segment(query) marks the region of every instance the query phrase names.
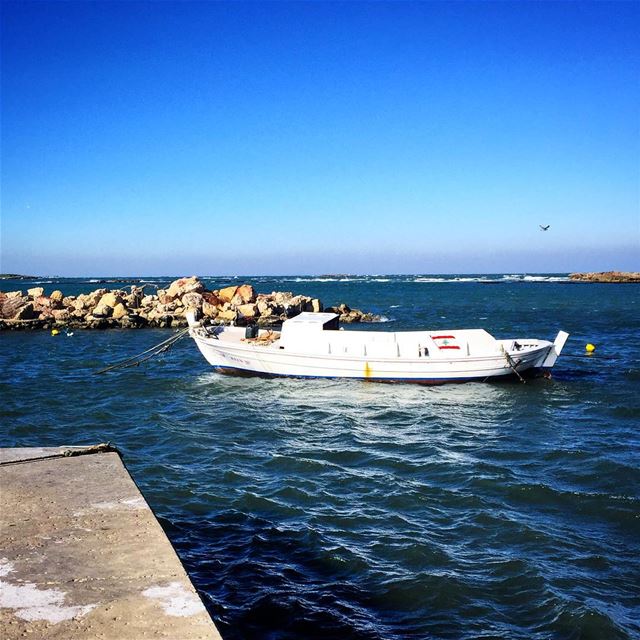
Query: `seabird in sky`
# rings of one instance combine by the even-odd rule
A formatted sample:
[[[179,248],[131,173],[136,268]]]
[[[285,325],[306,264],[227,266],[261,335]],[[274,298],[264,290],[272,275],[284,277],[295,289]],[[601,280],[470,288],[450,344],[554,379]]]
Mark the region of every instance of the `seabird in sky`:
[[[550,225],[539,225],[540,229],[543,231],[547,231],[550,227]]]

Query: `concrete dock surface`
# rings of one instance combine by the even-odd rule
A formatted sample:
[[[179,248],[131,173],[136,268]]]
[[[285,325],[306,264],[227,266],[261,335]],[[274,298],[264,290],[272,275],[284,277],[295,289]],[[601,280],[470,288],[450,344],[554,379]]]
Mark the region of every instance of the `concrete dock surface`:
[[[117,453],[106,445],[91,448],[75,447],[0,449],[0,635],[3,640],[22,638],[137,640],[144,638],[160,638],[180,640],[221,638],[166,536]]]

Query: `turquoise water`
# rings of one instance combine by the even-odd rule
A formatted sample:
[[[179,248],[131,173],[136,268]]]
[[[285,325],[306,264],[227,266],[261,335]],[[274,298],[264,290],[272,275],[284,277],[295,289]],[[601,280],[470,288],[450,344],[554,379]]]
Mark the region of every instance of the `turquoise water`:
[[[561,276],[538,279],[496,276],[457,280],[453,277],[249,278],[259,291],[287,290],[321,297],[326,305],[341,302],[383,315],[388,321],[369,328],[485,328],[499,337],[553,338],[560,328],[572,334],[550,380],[427,387],[342,381],[239,378],[213,374],[192,343],[185,339],[161,359],[136,369],[95,377],[94,370],[117,359],[138,353],[168,336],[170,330],[76,331],[72,337],[38,332],[0,333],[0,410],[3,446],[46,446],[111,441],[122,450],[128,467],[163,525],[225,638],[640,638],[640,396],[640,285],[567,284]],[[71,293],[114,285],[68,280],[41,285]],[[582,357],[586,341],[598,345],[594,358]],[[32,283],[3,283],[2,289],[26,288]],[[229,279],[210,279],[210,287],[229,283]]]

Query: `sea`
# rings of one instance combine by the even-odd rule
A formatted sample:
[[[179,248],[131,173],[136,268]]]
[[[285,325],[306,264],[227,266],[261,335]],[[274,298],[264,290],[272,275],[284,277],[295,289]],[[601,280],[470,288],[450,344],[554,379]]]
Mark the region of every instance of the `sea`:
[[[114,444],[166,532],[225,640],[266,639],[339,639],[386,640],[448,638],[605,639],[640,638],[640,285],[575,283],[566,274],[372,275],[202,277],[209,289],[248,282],[259,292],[288,291],[320,298],[326,306],[341,303],[378,314],[383,322],[345,329],[383,330],[484,328],[499,338],[553,338],[561,328],[571,335],[550,379],[426,386],[333,380],[229,377],[213,372],[189,339],[180,340],[171,351],[136,368],[95,375],[104,366],[139,353],[170,336],[172,329],[77,331],[52,336],[48,331],[7,331],[0,334],[0,446],[8,447]],[[3,291],[39,286],[68,294],[145,284],[150,293],[175,277],[102,278],[1,281]],[[597,347],[591,356],[584,351],[587,342]]]

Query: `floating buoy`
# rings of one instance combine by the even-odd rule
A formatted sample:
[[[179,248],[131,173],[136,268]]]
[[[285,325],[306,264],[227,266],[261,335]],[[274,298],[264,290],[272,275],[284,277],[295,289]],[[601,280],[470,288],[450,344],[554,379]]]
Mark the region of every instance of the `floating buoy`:
[[[587,345],[586,343],[585,349],[587,353],[592,353],[594,352],[596,348],[594,344],[590,343],[588,343]]]
[[[59,334],[59,330],[57,329],[52,329],[51,331],[51,335],[54,336]]]

